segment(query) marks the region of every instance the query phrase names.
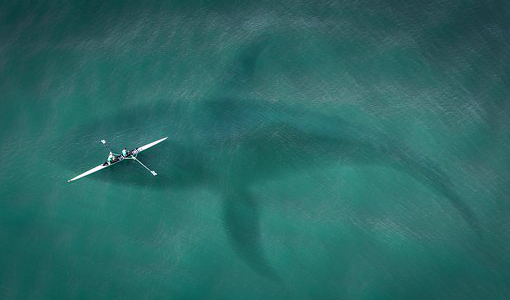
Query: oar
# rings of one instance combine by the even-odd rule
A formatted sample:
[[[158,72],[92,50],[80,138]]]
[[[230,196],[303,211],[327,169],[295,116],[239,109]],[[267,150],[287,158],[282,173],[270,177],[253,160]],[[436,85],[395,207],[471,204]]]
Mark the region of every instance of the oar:
[[[134,156],[132,156],[132,160],[133,159],[139,163],[146,169],[154,176],[158,175],[157,174],[155,171],[151,170],[140,161]]]
[[[101,142],[109,151],[111,153],[117,156],[120,154],[113,153],[113,152],[110,148],[105,140],[101,140]]]

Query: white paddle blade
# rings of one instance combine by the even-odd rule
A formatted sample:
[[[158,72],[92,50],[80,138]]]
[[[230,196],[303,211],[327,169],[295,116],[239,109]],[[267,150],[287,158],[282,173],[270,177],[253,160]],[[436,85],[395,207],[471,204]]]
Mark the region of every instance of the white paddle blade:
[[[157,173],[155,171],[151,171],[151,172],[153,176],[157,176]]]
[[[106,141],[105,140],[101,140],[102,145],[103,144],[106,144]]]

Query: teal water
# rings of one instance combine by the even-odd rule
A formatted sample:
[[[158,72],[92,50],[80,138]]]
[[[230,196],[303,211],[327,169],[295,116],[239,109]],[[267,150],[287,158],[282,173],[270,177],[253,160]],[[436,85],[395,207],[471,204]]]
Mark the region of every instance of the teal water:
[[[2,1],[0,9],[0,299],[510,299],[510,135],[510,35],[510,4],[502,1],[212,1],[194,1]],[[160,175],[155,178],[135,163],[126,162],[70,184],[65,181],[105,160],[107,153],[98,141],[107,139],[115,149],[132,148],[166,136],[170,139],[138,157]]]

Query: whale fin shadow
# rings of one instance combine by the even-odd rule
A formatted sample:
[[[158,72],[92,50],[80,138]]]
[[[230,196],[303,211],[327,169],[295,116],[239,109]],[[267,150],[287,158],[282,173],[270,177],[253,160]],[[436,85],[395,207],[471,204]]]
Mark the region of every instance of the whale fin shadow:
[[[236,188],[225,192],[224,213],[224,225],[230,241],[233,247],[237,253],[250,268],[260,275],[269,279],[275,280],[279,280],[278,276],[271,266],[269,265],[261,247],[260,235],[259,206],[251,192],[246,189]]]

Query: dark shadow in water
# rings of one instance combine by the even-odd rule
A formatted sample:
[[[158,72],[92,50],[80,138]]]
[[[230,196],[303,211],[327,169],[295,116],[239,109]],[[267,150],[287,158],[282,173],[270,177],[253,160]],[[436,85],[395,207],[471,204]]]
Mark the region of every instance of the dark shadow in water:
[[[267,278],[275,280],[280,280],[277,274],[268,263],[262,250],[260,238],[259,205],[252,194],[246,189],[234,187],[225,192],[224,219],[225,229],[228,235],[234,249],[236,249],[238,254],[253,270]]]
[[[165,105],[127,109],[74,131],[65,138],[76,149],[86,149],[101,139],[110,136],[121,136],[124,140],[138,139],[141,133],[170,135],[168,141],[142,154],[139,159],[158,172],[159,176],[154,178],[137,165],[119,165],[91,176],[92,180],[110,181],[118,184],[165,189],[189,189],[199,186],[206,186],[224,195],[224,227],[234,249],[247,264],[260,275],[274,279],[278,277],[265,258],[261,247],[259,218],[260,208],[256,199],[249,191],[252,184],[259,181],[269,180],[300,170],[338,163],[354,165],[365,164],[384,165],[405,172],[447,199],[472,229],[480,235],[481,228],[473,212],[454,191],[451,181],[432,161],[415,154],[402,143],[382,132],[347,122],[335,116],[325,115],[257,99],[246,99],[239,96],[255,75],[257,62],[268,43],[263,38],[241,50],[226,81],[219,92],[220,97],[205,100],[190,107],[187,103],[174,103]],[[75,152],[70,149],[62,149],[56,159],[58,163],[77,173],[84,170],[78,170]],[[165,164],[156,163],[159,156],[165,158]],[[232,94],[231,98],[225,98],[226,94]],[[139,168],[134,176],[134,168]],[[157,139],[159,135],[147,141]]]
[[[259,216],[260,210],[258,202],[249,191],[251,185],[259,181],[269,180],[294,172],[336,163],[351,165],[367,164],[388,166],[406,173],[448,200],[470,227],[480,236],[482,231],[476,216],[455,191],[449,177],[430,160],[415,154],[402,143],[380,132],[349,123],[335,117],[315,114],[273,104],[259,100],[251,100],[249,106],[244,100],[228,99],[222,100],[215,99],[206,102],[198,111],[205,115],[210,114],[210,118],[188,116],[184,119],[181,114],[192,113],[175,107],[171,111],[155,107],[124,112],[109,118],[107,122],[100,122],[86,126],[74,132],[70,137],[90,136],[124,121],[126,115],[152,115],[151,122],[169,133],[169,140],[140,155],[141,160],[160,174],[155,178],[133,162],[119,165],[90,176],[92,180],[109,181],[129,186],[133,185],[161,189],[188,189],[200,186],[205,186],[223,194],[225,203],[224,224],[233,247],[241,258],[256,272],[266,277],[276,279],[277,275],[264,258],[260,239]],[[69,169],[76,157],[73,151],[66,149],[56,158],[58,163]],[[83,149],[90,147],[89,138],[82,141],[75,138],[70,144]],[[144,125],[145,119],[133,117],[129,126],[140,127]],[[181,126],[180,118],[185,122],[194,121],[191,127]],[[165,164],[157,163],[160,157],[165,157]],[[225,190],[225,181],[231,188]],[[74,172],[84,171],[72,167]],[[328,128],[327,133],[320,128]]]
[[[480,235],[482,230],[474,214],[455,191],[447,175],[429,159],[414,154],[400,142],[388,137],[383,133],[374,131],[327,116],[307,113],[306,115],[292,109],[279,106],[267,107],[267,102],[251,100],[249,106],[242,100],[229,99],[207,101],[205,107],[212,116],[207,122],[198,121],[192,129],[206,133],[193,137],[174,127],[179,124],[168,123],[164,120],[175,120],[175,112],[183,113],[182,109],[172,110],[169,115],[159,108],[138,110],[132,115],[149,115],[162,118],[162,127],[168,126],[168,132],[172,133],[166,142],[140,155],[141,160],[160,174],[154,178],[134,162],[120,164],[91,176],[92,180],[109,181],[129,186],[133,185],[161,189],[186,189],[205,185],[225,194],[225,209],[224,222],[232,244],[240,256],[249,266],[262,275],[271,277],[275,276],[265,259],[260,246],[259,219],[259,209],[256,199],[247,191],[253,183],[279,177],[291,172],[336,163],[351,165],[364,164],[385,165],[406,173],[438,193],[448,200],[472,229]],[[123,112],[108,119],[108,123],[91,124],[73,133],[73,137],[87,136],[119,123],[130,113]],[[239,185],[232,191],[225,191],[219,182],[243,177],[243,185]],[[60,164],[67,167],[76,159],[73,151],[65,151],[57,159]],[[146,119],[133,117],[130,121],[131,126],[142,126]],[[329,133],[319,132],[312,127],[316,122],[322,128],[329,128]],[[225,167],[225,161],[215,162],[219,156],[229,156],[229,166]],[[158,157],[169,157],[164,165],[156,163]],[[80,147],[90,147],[87,141],[83,143]],[[80,145],[80,141],[72,141],[72,145]],[[233,152],[239,153],[232,157]]]
[[[469,226],[481,239],[483,236],[483,229],[475,214],[456,192],[450,179],[434,162],[427,158],[415,156],[411,156],[408,151],[401,149],[391,149],[393,155],[388,155],[394,159],[391,162],[392,167],[408,174],[414,178],[414,179],[435,191],[450,202],[450,203]],[[395,151],[400,150],[400,152]]]
[[[259,137],[247,142],[253,151],[253,156],[259,168],[259,172],[253,170],[246,176],[252,176],[259,174],[263,177],[270,177],[277,166],[284,166],[286,161],[287,168],[301,169],[312,164],[324,165],[333,161],[340,164],[353,165],[365,164],[386,166],[407,174],[419,182],[437,193],[447,200],[477,235],[482,237],[482,228],[474,213],[455,191],[454,186],[449,177],[431,159],[415,155],[400,142],[393,141],[389,138],[380,141],[367,139],[368,136],[360,136],[360,139],[352,139],[349,135],[345,136],[330,137],[306,132],[285,124],[280,124],[265,129],[265,132],[259,132]],[[271,136],[275,137],[275,134],[283,139],[273,139],[274,143],[269,144],[260,138]],[[275,163],[275,159],[282,155],[288,157],[292,155],[292,159]],[[256,181],[260,178],[252,178]]]
[[[268,37],[259,37],[255,43],[250,44],[239,51],[239,53],[234,60],[234,64],[227,74],[226,84],[222,85],[219,93],[222,97],[227,92],[235,90],[239,93],[239,89],[246,89],[255,76],[256,68],[258,62],[263,51],[267,48],[268,42]]]

